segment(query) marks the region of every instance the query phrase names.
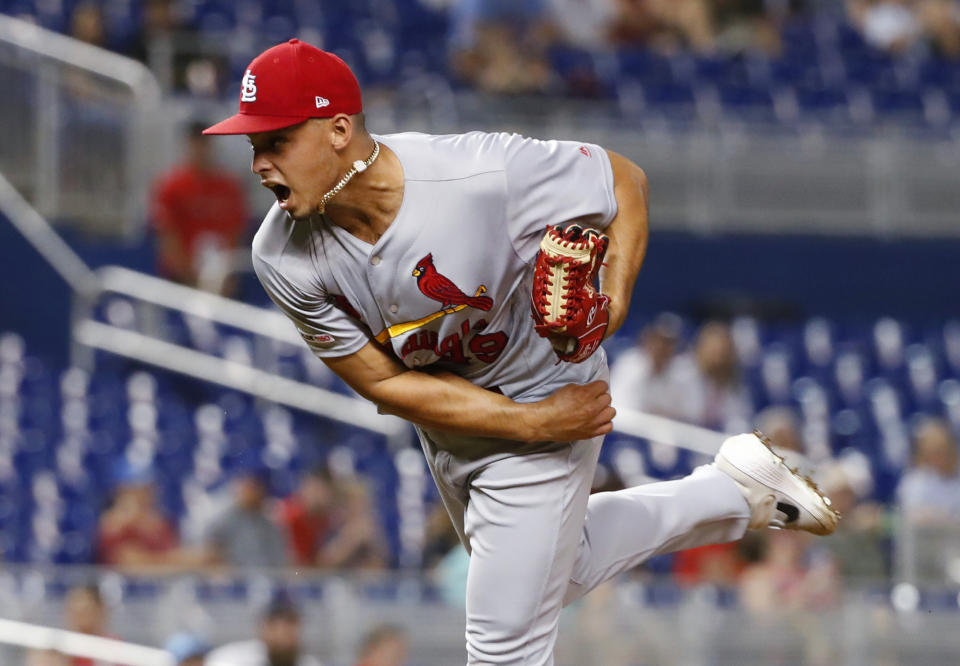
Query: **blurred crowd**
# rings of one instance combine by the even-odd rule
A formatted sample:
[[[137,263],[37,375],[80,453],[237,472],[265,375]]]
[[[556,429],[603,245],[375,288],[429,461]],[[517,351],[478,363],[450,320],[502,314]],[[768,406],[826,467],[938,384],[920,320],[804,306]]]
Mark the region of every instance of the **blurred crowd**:
[[[861,32],[869,45],[893,53],[903,53],[918,47],[928,47],[938,54],[953,59],[960,57],[960,6],[952,0],[847,0],[847,9],[850,20]]]
[[[548,92],[571,89],[560,85],[553,49],[577,49],[593,54],[622,49],[647,49],[668,54],[686,52],[704,56],[754,54],[776,57],[781,51],[783,29],[794,19],[808,20],[819,12],[842,14],[872,48],[898,54],[921,48],[945,58],[960,58],[960,10],[957,0],[848,0],[834,3],[817,0],[417,0],[423,9],[439,13],[447,26],[448,71],[461,83],[487,92],[511,94]],[[110,7],[105,1],[85,0],[74,5],[65,30],[77,39],[117,51],[151,65],[169,87],[203,97],[215,97],[233,90],[226,55],[202,46],[204,26],[195,17],[196,4],[174,0],[149,0],[144,3],[136,24],[119,32],[111,31]],[[596,82],[584,81],[577,92],[590,95]]]
[[[826,493],[843,517],[835,534],[823,540],[805,534],[773,530],[751,533],[741,542],[680,552],[666,563],[677,582],[684,585],[715,584],[738,587],[743,605],[761,614],[799,608],[808,610],[837,605],[845,583],[854,585],[905,577],[913,582],[944,584],[955,580],[949,554],[960,544],[960,483],[957,434],[950,422],[937,414],[919,414],[913,418],[910,463],[897,483],[891,506],[878,502],[870,465],[861,452],[850,450],[832,451],[807,446],[802,415],[792,407],[778,404],[755,412],[744,377],[745,371],[729,325],[720,321],[706,321],[691,335],[688,349],[682,320],[667,312],[653,319],[642,331],[636,344],[618,354],[611,368],[611,388],[614,404],[619,410],[635,410],[726,432],[757,430],[764,434],[789,465],[809,475]],[[918,561],[903,562],[907,550]]]
[[[907,556],[916,582],[949,583],[957,565],[944,560],[946,551],[929,540],[960,537],[960,483],[957,436],[949,422],[932,413],[914,420],[911,461],[894,490],[894,506],[878,502],[869,462],[855,450],[830,451],[808,446],[802,413],[783,403],[757,410],[752,403],[738,344],[727,322],[708,320],[693,329],[676,315],[667,312],[652,319],[635,342],[617,352],[611,371],[611,390],[617,410],[636,410],[719,431],[760,430],[790,465],[810,475],[830,497],[843,518],[836,533],[825,540],[789,531],[769,530],[749,533],[742,541],[690,550],[660,557],[635,571],[631,577],[666,576],[681,587],[714,586],[736,589],[743,608],[759,616],[837,608],[847,588],[890,581]],[[283,498],[270,496],[270,469],[256,456],[235,464],[227,485],[208,502],[191,507],[178,526],[159,509],[152,471],[126,462],[117,469],[113,500],[100,516],[96,561],[128,573],[179,572],[231,568],[361,573],[383,571],[394,565],[372,490],[364,477],[335,471],[326,463],[301,472],[296,490]],[[443,600],[456,607],[462,606],[469,559],[442,505],[435,501],[426,516],[421,569],[432,579]],[[598,473],[594,492],[617,491],[626,485],[615,466],[607,465]],[[906,554],[901,542],[913,544]]]
[[[176,666],[322,666],[321,662],[306,650],[303,639],[303,611],[292,597],[282,589],[277,589],[265,606],[261,609],[253,635],[249,638],[218,645],[211,644],[200,632],[180,630],[169,637],[163,648],[174,657]],[[65,596],[63,607],[63,625],[69,631],[101,638],[122,638],[111,633],[109,608],[97,585],[74,586]],[[402,627],[391,624],[373,624],[357,646],[353,666],[403,666],[407,663],[408,641],[406,632]],[[64,655],[54,650],[33,650],[27,655],[26,666],[122,666],[118,664],[81,657]]]
[[[193,530],[173,524],[158,506],[156,482],[149,467],[137,468],[124,459],[119,463],[112,500],[99,518],[96,562],[130,573],[163,573],[232,567],[256,569],[382,570],[391,564],[388,549],[367,482],[360,477],[336,478],[326,466],[305,470],[295,491],[286,497],[274,498],[269,493],[271,469],[256,455],[236,466],[226,485],[212,495],[208,503],[188,508],[181,526],[197,525]]]
[[[451,3],[451,63],[453,71],[465,81],[482,90],[501,93],[547,92],[556,86],[556,77],[551,61],[551,48],[571,47],[592,52],[601,52],[624,48],[645,48],[667,53],[688,52],[704,54],[758,51],[772,55],[778,51],[780,27],[791,17],[807,11],[806,3],[801,0],[770,2],[759,0],[528,0],[521,2],[498,0],[463,0]]]

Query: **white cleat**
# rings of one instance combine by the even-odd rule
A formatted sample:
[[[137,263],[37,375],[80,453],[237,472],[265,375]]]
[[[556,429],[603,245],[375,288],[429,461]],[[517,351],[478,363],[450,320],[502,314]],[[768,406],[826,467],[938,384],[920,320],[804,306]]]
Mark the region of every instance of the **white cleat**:
[[[841,515],[830,506],[830,501],[819,489],[813,481],[791,469],[784,463],[783,459],[771,450],[767,441],[758,431],[751,434],[736,435],[725,440],[715,458],[716,467],[732,478],[741,490],[751,509],[750,530],[771,527],[806,531],[818,535],[830,535],[834,530]]]

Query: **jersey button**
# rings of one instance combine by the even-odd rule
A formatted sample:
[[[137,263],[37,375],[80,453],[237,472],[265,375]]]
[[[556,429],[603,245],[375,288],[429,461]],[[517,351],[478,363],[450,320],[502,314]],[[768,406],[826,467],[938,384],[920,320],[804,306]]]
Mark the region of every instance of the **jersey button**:
[[[397,313],[399,308],[397,304],[391,304],[389,307],[390,312],[395,314]]]
[[[381,263],[381,259],[379,256],[375,255],[374,256],[370,258],[370,263],[375,266],[379,265]]]

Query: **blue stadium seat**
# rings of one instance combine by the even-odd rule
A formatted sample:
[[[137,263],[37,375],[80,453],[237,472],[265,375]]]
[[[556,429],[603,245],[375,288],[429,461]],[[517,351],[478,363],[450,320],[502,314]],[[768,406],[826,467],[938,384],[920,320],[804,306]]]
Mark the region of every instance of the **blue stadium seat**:
[[[816,53],[819,49],[815,27],[811,22],[804,20],[792,20],[783,26],[780,32],[781,41],[784,54],[794,57],[808,57],[812,53]]]
[[[845,123],[851,120],[848,94],[846,90],[840,87],[800,85],[793,89],[800,113],[805,117],[820,120]]]
[[[617,84],[617,99],[622,113],[631,118],[631,122],[641,123],[645,120],[652,119],[678,125],[694,121],[698,114],[695,89],[688,83],[649,83],[643,84],[627,81],[622,81]]]
[[[930,57],[923,61],[919,67],[918,77],[920,85],[926,88],[937,88],[946,91],[960,91],[960,63],[950,60],[934,57]]]
[[[786,56],[773,60],[770,64],[770,80],[775,85],[788,87],[803,86],[824,86],[824,81],[822,71],[816,59],[811,57],[809,52],[795,56]]]
[[[619,67],[619,79],[637,80],[644,85],[665,85],[677,83],[672,64],[669,58],[651,51],[643,49],[624,49],[617,52],[617,59]]]
[[[651,84],[644,87],[644,93],[647,103],[652,106],[671,110],[693,108],[696,102],[695,93],[691,86],[683,84],[676,83],[659,85]]]
[[[552,67],[563,81],[565,94],[574,97],[597,98],[612,97],[615,85],[601,71],[596,62],[597,55],[587,50],[565,47],[558,47],[550,50],[549,59]]]
[[[871,51],[871,47],[867,44],[859,30],[854,26],[847,23],[841,23],[836,26],[836,45],[840,52],[844,54],[847,58],[852,58]]]
[[[875,111],[883,116],[888,120],[900,123],[922,123],[925,118],[925,107],[923,94],[916,90],[908,90],[879,88],[871,91],[871,98]]]

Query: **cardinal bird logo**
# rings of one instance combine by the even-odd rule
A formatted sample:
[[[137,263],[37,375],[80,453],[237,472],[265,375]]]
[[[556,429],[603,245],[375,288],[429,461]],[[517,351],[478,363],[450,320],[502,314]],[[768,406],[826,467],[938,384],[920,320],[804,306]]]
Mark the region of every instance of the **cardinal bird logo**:
[[[447,310],[456,306],[466,306],[485,311],[492,309],[493,301],[490,297],[480,295],[487,289],[481,285],[476,296],[469,296],[463,292],[449,279],[438,272],[434,265],[431,252],[418,262],[412,273],[417,279],[417,286],[423,294],[432,299],[438,301],[442,304],[442,310]]]
[[[411,274],[417,278],[418,289],[426,296],[441,303],[441,308],[416,320],[399,322],[389,326],[375,336],[378,342],[383,343],[390,339],[400,336],[445,316],[458,312],[468,307],[472,307],[484,311],[490,311],[494,303],[491,298],[483,295],[488,289],[482,284],[478,286],[473,296],[469,296],[463,292],[449,279],[437,271],[433,263],[432,254],[428,254],[418,262]]]

